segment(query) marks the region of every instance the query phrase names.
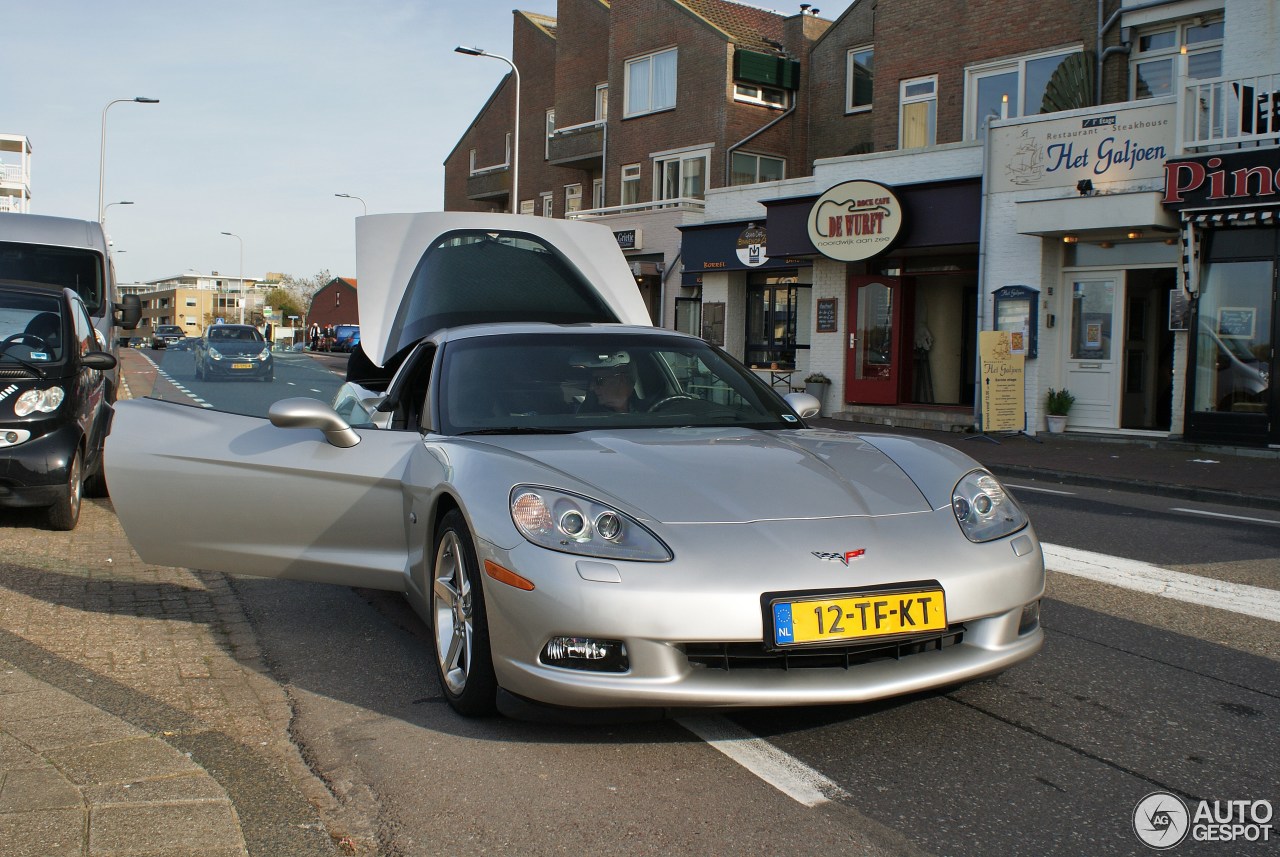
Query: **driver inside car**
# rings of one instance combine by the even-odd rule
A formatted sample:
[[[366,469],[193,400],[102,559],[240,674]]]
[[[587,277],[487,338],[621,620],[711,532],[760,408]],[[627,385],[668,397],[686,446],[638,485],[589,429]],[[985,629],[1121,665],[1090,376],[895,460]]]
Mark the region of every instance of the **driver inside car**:
[[[621,413],[641,411],[645,410],[644,402],[636,393],[630,355],[623,350],[612,354],[591,355],[575,362],[576,366],[586,368],[589,372],[587,392],[580,411],[604,411]]]

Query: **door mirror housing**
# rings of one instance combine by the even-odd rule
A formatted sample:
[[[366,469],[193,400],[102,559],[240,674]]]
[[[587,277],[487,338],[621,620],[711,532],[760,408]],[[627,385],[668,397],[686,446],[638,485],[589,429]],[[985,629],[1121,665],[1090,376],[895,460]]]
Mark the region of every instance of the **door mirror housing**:
[[[821,404],[818,398],[807,393],[799,392],[788,393],[783,397],[790,407],[803,419],[819,416]]]
[[[112,369],[117,365],[117,361],[115,357],[109,353],[101,351],[90,351],[81,356],[80,362],[82,367],[95,370],[106,371]]]
[[[124,295],[114,308],[115,322],[121,329],[131,330],[136,328],[141,318],[141,301],[137,295]]]
[[[304,397],[296,397],[276,401],[269,407],[268,416],[272,425],[283,428],[310,428],[320,430],[331,445],[341,448],[351,448],[360,442],[360,435],[328,405],[318,400]]]

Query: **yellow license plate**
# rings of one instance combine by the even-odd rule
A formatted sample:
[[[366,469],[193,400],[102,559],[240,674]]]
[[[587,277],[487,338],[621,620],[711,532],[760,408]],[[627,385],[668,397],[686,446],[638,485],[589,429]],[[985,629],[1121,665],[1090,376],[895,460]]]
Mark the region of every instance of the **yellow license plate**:
[[[944,592],[940,589],[887,591],[864,594],[840,594],[819,598],[773,601],[772,606],[775,644],[779,646],[836,642],[908,635],[944,630],[947,624]]]
[[[231,368],[236,370],[245,369],[253,369],[253,363],[232,363]]]

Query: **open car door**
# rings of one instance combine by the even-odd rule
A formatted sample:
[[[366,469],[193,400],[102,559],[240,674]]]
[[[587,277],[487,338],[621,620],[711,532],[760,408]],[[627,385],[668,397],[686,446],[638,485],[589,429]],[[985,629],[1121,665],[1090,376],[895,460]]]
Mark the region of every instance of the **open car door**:
[[[265,419],[152,400],[119,402],[106,448],[106,466],[115,509],[128,537],[143,560],[154,564],[403,591],[407,580],[409,511],[402,481],[413,455],[426,455],[418,432],[365,430],[356,445],[344,449],[330,444],[318,429],[279,428]]]

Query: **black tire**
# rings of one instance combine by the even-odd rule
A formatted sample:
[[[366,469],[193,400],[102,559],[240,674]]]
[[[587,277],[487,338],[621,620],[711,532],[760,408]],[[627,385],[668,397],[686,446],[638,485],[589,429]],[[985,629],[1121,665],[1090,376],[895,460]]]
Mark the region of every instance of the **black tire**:
[[[82,456],[77,448],[68,466],[68,476],[63,495],[48,509],[47,516],[49,525],[53,530],[68,531],[75,529],[79,517],[83,492]]]
[[[463,515],[456,509],[444,516],[436,535],[431,587],[429,597],[434,659],[438,681],[449,704],[458,713],[467,717],[481,717],[495,714],[497,685],[492,659],[481,576],[473,540]]]

